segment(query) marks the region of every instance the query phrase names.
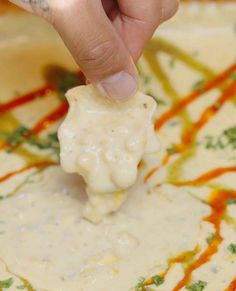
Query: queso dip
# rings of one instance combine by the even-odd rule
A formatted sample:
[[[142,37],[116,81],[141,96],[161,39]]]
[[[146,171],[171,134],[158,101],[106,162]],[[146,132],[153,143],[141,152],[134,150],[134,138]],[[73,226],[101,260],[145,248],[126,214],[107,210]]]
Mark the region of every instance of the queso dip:
[[[227,4],[183,4],[175,17],[169,22],[162,25],[147,47],[138,65],[141,91],[154,98],[157,105],[155,116],[155,128],[161,147],[157,153],[148,156],[140,162],[137,182],[128,191],[127,199],[116,213],[108,215],[96,226],[83,218],[82,212],[87,201],[84,182],[78,175],[64,173],[59,164],[57,130],[68,110],[68,104],[64,97],[65,90],[83,84],[85,79],[59,38],[49,25],[42,20],[18,10],[0,4],[0,175],[0,290],[73,291],[149,291],[153,290],[172,291],[182,290],[231,291],[236,290],[236,63],[236,36],[235,25],[236,5],[232,2]]]

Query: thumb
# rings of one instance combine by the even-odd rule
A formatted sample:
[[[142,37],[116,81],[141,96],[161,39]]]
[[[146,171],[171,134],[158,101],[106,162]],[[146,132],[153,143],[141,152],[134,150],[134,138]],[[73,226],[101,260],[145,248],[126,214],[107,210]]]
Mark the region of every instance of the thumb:
[[[101,1],[75,0],[66,0],[61,1],[55,0],[8,0],[11,2],[23,8],[28,11],[43,17],[52,23],[52,24],[61,36],[66,45],[90,82],[91,82],[105,95],[111,99],[116,100],[122,100],[134,95],[137,89],[137,79],[135,67],[126,47],[105,13]]]
[[[111,99],[116,100],[122,100],[134,95],[137,89],[137,79],[135,67],[126,47],[111,23],[104,11],[101,1],[70,0],[62,2],[61,6],[55,6],[51,21],[54,26],[71,52],[77,62],[85,74],[89,81],[96,85],[99,90],[105,95]]]

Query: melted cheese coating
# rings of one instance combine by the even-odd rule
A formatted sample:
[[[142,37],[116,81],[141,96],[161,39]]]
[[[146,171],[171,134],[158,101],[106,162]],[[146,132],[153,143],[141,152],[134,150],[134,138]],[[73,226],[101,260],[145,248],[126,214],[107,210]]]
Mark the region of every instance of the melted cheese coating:
[[[83,177],[87,184],[87,192],[89,199],[89,203],[84,212],[85,217],[94,222],[99,222],[105,214],[112,212],[118,209],[124,200],[126,196],[125,190],[134,184],[136,180],[138,171],[138,165],[145,153],[149,153],[157,151],[159,147],[152,123],[152,117],[156,108],[156,102],[150,97],[139,92],[135,96],[125,103],[114,103],[107,100],[91,85],[81,86],[69,90],[66,96],[70,106],[69,112],[65,120],[60,127],[58,134],[61,147],[60,157],[62,166],[65,171],[69,173],[77,173]]]

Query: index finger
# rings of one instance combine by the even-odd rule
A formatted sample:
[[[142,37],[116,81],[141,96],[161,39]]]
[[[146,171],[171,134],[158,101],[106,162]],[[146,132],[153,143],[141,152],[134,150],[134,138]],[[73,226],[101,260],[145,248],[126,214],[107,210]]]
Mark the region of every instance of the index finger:
[[[178,0],[148,0],[150,1],[142,0],[117,0],[119,5],[120,13],[114,20],[113,22],[115,26],[135,61],[138,59],[142,52],[146,43],[151,37],[159,24],[171,17],[176,11],[178,6]]]

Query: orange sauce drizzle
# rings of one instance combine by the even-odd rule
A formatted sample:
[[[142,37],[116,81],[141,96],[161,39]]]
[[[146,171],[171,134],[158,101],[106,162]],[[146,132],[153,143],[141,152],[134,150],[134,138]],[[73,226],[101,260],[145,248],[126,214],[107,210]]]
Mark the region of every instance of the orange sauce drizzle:
[[[0,113],[4,113],[18,107],[28,103],[38,98],[42,98],[46,96],[54,90],[54,87],[50,84],[47,85],[30,93],[29,93],[19,97],[6,103],[2,104],[0,104]]]
[[[160,276],[160,278],[165,278],[165,277],[169,271],[173,264],[178,263],[185,263],[187,262],[196,255],[199,250],[198,245],[194,250],[190,251],[188,251],[184,252],[177,256],[168,260],[168,264],[167,268]],[[144,283],[145,286],[149,286],[154,284],[154,282],[153,278],[149,278],[145,280]]]
[[[59,120],[60,119],[67,113],[68,109],[68,103],[65,101],[59,105],[56,109],[40,120],[32,129],[30,133],[30,135],[34,135],[39,133],[46,129],[53,123]]]
[[[203,94],[218,86],[230,76],[230,74],[236,70],[236,64],[234,64],[222,73],[212,80],[203,86],[202,90],[195,91],[178,103],[176,105],[166,112],[158,119],[157,120],[155,124],[155,129],[158,130],[168,121],[175,116],[182,110],[198,98]]]
[[[68,103],[65,101],[59,105],[56,109],[43,118],[38,122],[36,124],[29,132],[25,137],[28,138],[34,135],[36,135],[46,129],[55,122],[62,118],[67,112],[68,110]],[[9,145],[8,143],[4,143],[0,145],[0,150],[2,150],[8,147]],[[20,143],[16,145],[15,148],[20,145]]]
[[[229,199],[236,198],[236,192],[232,192],[221,190],[223,191],[218,191],[214,192],[210,198],[209,204],[211,207],[211,214],[207,217],[204,220],[209,222],[213,224],[215,229],[215,233],[216,235],[212,242],[200,256],[197,260],[192,263],[185,269],[185,273],[184,277],[180,280],[174,288],[173,291],[177,291],[186,286],[191,278],[192,272],[206,263],[212,258],[212,256],[216,254],[221,243],[223,239],[221,236],[221,223],[224,213],[226,209],[226,201]]]
[[[200,256],[200,257],[188,266],[185,270],[185,275],[174,288],[173,291],[179,290],[187,284],[191,278],[192,272],[210,260],[213,255],[217,253],[218,248],[222,241],[221,232],[220,228],[223,215],[226,209],[226,201],[232,198],[236,198],[236,192],[230,192],[221,190],[213,193],[209,203],[211,207],[211,214],[204,219],[214,225],[216,236],[212,242]],[[198,121],[183,135],[181,144],[177,146],[177,150],[173,153],[167,154],[163,160],[162,165],[166,165],[173,154],[182,152],[186,147],[192,143],[197,133],[219,110],[222,106],[236,91],[236,82],[233,82],[223,93],[214,105],[207,108],[203,113]],[[158,130],[168,121],[203,94],[218,86],[230,77],[228,76],[236,70],[236,63],[215,78],[206,84],[201,90],[193,92],[161,116],[155,123],[155,129]],[[56,88],[49,84],[35,91],[0,105],[0,113],[3,113],[28,103],[38,98],[43,98]],[[29,136],[38,134],[49,127],[53,123],[62,118],[66,113],[68,109],[68,105],[66,101],[61,104],[53,111],[39,121],[30,131]],[[236,171],[236,167],[230,167],[226,168],[217,168],[202,175],[194,180],[179,182],[175,183],[178,185],[193,185],[203,183],[226,173]],[[42,169],[52,165],[56,165],[56,162],[47,161],[26,166],[20,169],[6,174],[0,178],[1,183],[17,175],[34,168]],[[200,251],[197,246],[193,251],[185,252],[176,257],[169,260],[167,270],[159,276],[164,278],[172,265],[175,263],[182,263],[186,262]],[[235,278],[225,291],[236,291],[236,278]],[[156,167],[147,174],[144,180],[146,184],[150,177],[160,168]],[[144,284],[147,286],[154,283],[152,278],[145,280]],[[77,75],[81,76],[80,71]]]
[[[46,162],[41,162],[36,164],[28,165],[22,168],[11,172],[4,175],[5,176],[0,177],[0,183],[1,183],[17,175],[27,171],[33,168],[36,168],[41,169],[45,168],[49,166],[55,165],[58,163],[50,161],[44,161]]]
[[[226,291],[235,291],[236,289],[236,277],[225,290]]]
[[[182,143],[180,147],[181,150],[185,149],[189,144],[191,144],[198,131],[207,123],[208,123],[221,108],[227,100],[228,101],[236,92],[236,82],[233,82],[223,93],[217,100],[214,104],[207,108],[202,114],[200,118],[182,137]]]
[[[209,171],[201,175],[197,178],[192,180],[184,181],[178,181],[171,184],[173,184],[177,186],[197,185],[205,183],[224,174],[232,172],[236,172],[236,167],[220,167],[222,168],[217,168]]]
[[[150,170],[146,176],[144,178],[144,183],[147,183],[148,181],[152,176],[159,168],[160,167],[154,167],[154,168]]]
[[[176,153],[180,153],[184,151],[186,148],[192,144],[196,136],[200,129],[206,125],[215,115],[221,108],[236,92],[236,83],[235,81],[231,83],[231,84],[222,94],[216,101],[215,103],[204,110],[200,117],[198,121],[194,123],[190,129],[185,132],[182,136],[181,144],[177,145],[176,146],[176,150],[172,153],[168,153],[163,159],[160,167],[155,170],[153,169],[145,176],[144,180],[146,183],[159,168],[167,164],[171,156],[175,155]]]
[[[19,107],[32,101],[36,99],[37,98],[42,98],[46,96],[53,91],[57,90],[56,89],[52,84],[48,84],[43,87],[32,92],[26,94],[8,102],[3,104],[0,104],[0,113],[2,113],[13,110],[15,108]],[[46,129],[52,124],[60,119],[67,113],[68,109],[68,102],[64,101],[53,111],[39,121],[31,130],[27,136],[29,137],[33,135],[39,134],[42,131]],[[80,70],[76,72],[77,77],[81,80],[82,84],[86,84],[86,80],[85,76],[81,70]],[[7,147],[9,145],[6,143],[0,145],[0,150],[1,150]]]

